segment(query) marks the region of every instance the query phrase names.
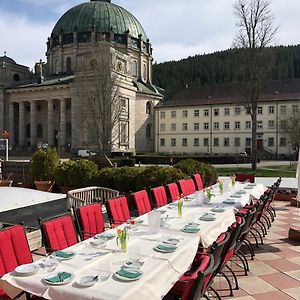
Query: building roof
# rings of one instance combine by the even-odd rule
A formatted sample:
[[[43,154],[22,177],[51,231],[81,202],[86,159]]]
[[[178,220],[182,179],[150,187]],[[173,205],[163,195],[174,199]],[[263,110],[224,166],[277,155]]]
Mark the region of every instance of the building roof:
[[[218,85],[218,86],[191,88],[184,88],[175,90],[171,90],[167,92],[164,98],[156,107],[166,107],[191,106],[217,104],[233,104],[231,103],[242,104],[247,102],[243,99],[236,86],[230,85]],[[283,80],[269,81],[262,92],[258,101],[263,102],[283,100],[291,100],[300,99],[300,79],[295,79],[291,80]]]
[[[16,62],[11,58],[5,55],[4,56],[0,56],[0,62],[4,62],[14,64],[16,64]]]
[[[64,76],[56,76],[50,77],[39,83],[38,82],[26,84],[21,85],[7,88],[8,89],[18,89],[32,87],[50,86],[53,85],[65,84],[73,81],[75,76],[73,75],[66,75]]]
[[[130,12],[119,6],[114,4],[109,0],[91,0],[91,1],[80,4],[67,11],[57,22],[52,32],[52,36],[58,36],[63,31],[64,34],[71,33],[75,31],[80,32],[90,32],[94,27],[96,32],[110,32],[112,30],[118,34],[124,34],[128,29],[130,35],[135,38],[139,38],[140,34],[143,41],[147,41],[148,38],[143,28],[139,22]]]
[[[150,83],[146,83],[141,81],[133,81],[134,86],[137,88],[138,92],[162,97],[163,96],[161,92],[162,92],[162,89],[158,87],[157,87]]]

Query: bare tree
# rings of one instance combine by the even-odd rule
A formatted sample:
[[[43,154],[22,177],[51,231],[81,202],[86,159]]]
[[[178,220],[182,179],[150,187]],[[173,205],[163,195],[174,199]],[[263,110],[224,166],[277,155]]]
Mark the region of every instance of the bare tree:
[[[274,40],[277,29],[273,24],[273,16],[271,10],[271,4],[270,0],[237,0],[234,6],[234,13],[237,19],[237,26],[239,30],[233,45],[237,48],[239,48],[240,58],[238,62],[237,76],[238,88],[242,97],[246,100],[246,111],[250,114],[252,122],[252,169],[255,170],[257,166],[257,105],[260,94],[265,85],[273,65],[272,49],[267,48]]]
[[[106,155],[111,153],[112,146],[118,137],[118,127],[120,112],[120,100],[118,94],[118,88],[116,82],[117,78],[114,69],[111,49],[110,44],[104,41],[101,41],[91,46],[88,62],[86,62],[86,68],[88,72],[84,73],[88,78],[83,79],[79,85],[80,93],[81,97],[85,99],[87,104],[86,109],[86,123],[91,134],[94,134],[96,141],[99,153]]]
[[[281,131],[283,131],[286,135],[288,144],[289,144],[292,151],[296,153],[300,152],[299,151],[300,143],[300,111],[296,110],[297,111],[292,111],[288,113],[288,117],[280,119],[280,122],[279,126]]]

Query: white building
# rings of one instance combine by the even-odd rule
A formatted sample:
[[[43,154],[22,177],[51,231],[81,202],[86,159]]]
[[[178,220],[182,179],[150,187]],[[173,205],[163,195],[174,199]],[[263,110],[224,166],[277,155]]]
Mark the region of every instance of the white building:
[[[251,118],[245,108],[245,104],[234,89],[227,86],[217,86],[204,88],[186,88],[170,92],[165,97],[155,108],[155,122],[156,126],[155,147],[156,152],[169,154],[182,153],[201,155],[234,155],[244,152],[251,153]],[[269,154],[274,156],[289,155],[293,150],[293,145],[288,134],[283,129],[283,122],[294,114],[299,112],[300,106],[300,80],[290,80],[286,81],[274,81],[270,82],[260,97],[258,105],[257,118],[257,149],[263,154]]]

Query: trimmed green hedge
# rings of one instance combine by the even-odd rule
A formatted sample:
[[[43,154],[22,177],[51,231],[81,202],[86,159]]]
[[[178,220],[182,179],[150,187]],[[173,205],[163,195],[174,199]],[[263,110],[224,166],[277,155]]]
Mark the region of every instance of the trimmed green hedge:
[[[146,188],[150,188],[174,182],[186,176],[190,176],[198,172],[201,174],[204,186],[208,186],[214,184],[217,179],[217,174],[213,166],[190,159],[180,162],[174,167],[162,167],[158,166],[142,167],[133,167],[107,168],[97,169],[97,165],[92,161],[84,159],[72,160],[60,163],[56,171],[56,181],[58,185],[72,186],[76,188],[96,185],[97,186],[108,187],[120,191],[120,193],[126,193],[138,191]]]
[[[201,175],[201,176],[203,183],[205,187],[213,185],[217,180],[218,176],[216,170],[212,165],[203,163],[193,159],[188,159],[180,161],[174,167],[179,169],[186,174],[190,176],[191,176],[196,173],[202,174]]]

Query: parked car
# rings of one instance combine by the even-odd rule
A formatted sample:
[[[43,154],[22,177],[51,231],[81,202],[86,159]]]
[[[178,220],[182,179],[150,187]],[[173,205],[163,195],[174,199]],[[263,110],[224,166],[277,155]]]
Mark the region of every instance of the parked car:
[[[79,150],[78,151],[78,157],[87,157],[94,156],[97,154],[91,150],[85,149],[81,149]]]
[[[3,151],[6,150],[6,145],[4,144],[0,144],[0,151],[3,150]],[[11,151],[12,149],[12,145],[8,145],[8,150]]]

